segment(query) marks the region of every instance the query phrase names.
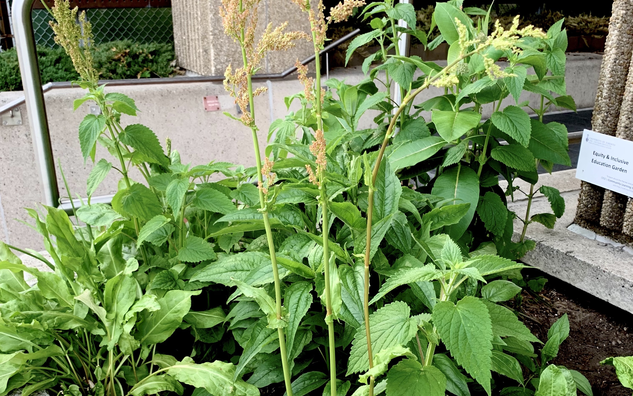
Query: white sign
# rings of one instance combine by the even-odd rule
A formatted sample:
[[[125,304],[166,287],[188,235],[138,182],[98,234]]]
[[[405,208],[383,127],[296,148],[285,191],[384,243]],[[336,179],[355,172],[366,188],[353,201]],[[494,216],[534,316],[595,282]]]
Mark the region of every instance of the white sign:
[[[626,140],[598,133],[588,130],[584,130],[581,145],[577,168],[576,177],[587,182],[633,198],[633,141]]]

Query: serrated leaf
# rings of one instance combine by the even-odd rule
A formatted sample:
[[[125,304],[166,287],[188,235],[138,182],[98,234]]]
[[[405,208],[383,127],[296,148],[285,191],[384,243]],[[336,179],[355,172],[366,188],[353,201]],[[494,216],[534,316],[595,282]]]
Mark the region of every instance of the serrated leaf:
[[[556,217],[560,218],[563,216],[565,209],[565,200],[561,196],[559,190],[555,188],[546,186],[541,186],[539,190],[544,196],[546,196]]]
[[[528,149],[520,145],[514,144],[510,144],[506,146],[498,146],[491,151],[491,157],[511,168],[527,172],[535,171],[536,167],[534,156]]]
[[[136,113],[138,109],[133,99],[123,94],[119,93],[109,93],[105,95],[105,100],[113,102],[112,105],[113,108],[121,113],[133,116],[137,115]]]
[[[208,282],[212,282],[230,286],[234,286],[233,278],[241,281],[245,281],[251,272],[263,267],[271,267],[272,265],[269,255],[259,252],[243,252],[241,253],[225,256],[216,262],[203,268],[192,276],[191,281]]]
[[[436,180],[432,190],[432,194],[448,200],[450,204],[469,204],[470,206],[467,212],[456,225],[449,226],[446,230],[453,240],[459,240],[469,226],[474,216],[479,199],[479,180],[477,174],[469,167],[459,165],[444,171]]]
[[[209,260],[215,260],[217,256],[214,251],[213,246],[202,238],[194,236],[188,236],[185,241],[184,245],[178,253],[178,259],[184,262],[194,263]]]
[[[296,282],[286,289],[284,297],[284,304],[289,313],[287,321],[288,323],[286,330],[286,342],[288,351],[292,351],[294,346],[295,338],[299,325],[306,314],[313,300],[311,292],[312,290],[312,285],[308,282]]]
[[[84,163],[91,154],[98,138],[106,126],[106,118],[102,115],[88,114],[79,125],[79,138],[82,155],[84,159]]]
[[[486,76],[472,83],[467,85],[465,88],[461,90],[459,94],[456,98],[456,102],[459,102],[465,97],[472,94],[475,94],[492,85],[496,84],[496,81],[492,80],[487,76]],[[522,89],[522,84],[521,87]]]
[[[556,216],[552,214],[546,213],[540,213],[542,214],[537,214],[531,217],[530,221],[535,222],[537,222],[549,229],[553,229],[555,225],[556,220]]]
[[[405,3],[398,3],[392,8],[387,8],[387,14],[391,19],[397,20],[401,19],[406,22],[410,29],[415,29],[416,25],[416,14],[413,5]]]
[[[389,77],[395,81],[402,87],[406,89],[410,86],[413,80],[413,75],[416,69],[416,66],[410,63],[391,58],[385,65],[387,66],[387,70],[389,73]]]
[[[470,204],[466,203],[467,204],[460,204],[444,206],[439,208],[436,208],[424,214],[422,218],[424,222],[430,223],[430,231],[434,231],[443,227],[453,225],[459,223],[464,216],[466,216],[470,209]]]
[[[393,170],[396,171],[403,168],[412,166],[431,157],[436,153],[446,144],[443,138],[435,136],[431,136],[404,143],[397,147],[391,154],[388,159]]]
[[[555,102],[558,107],[562,107],[576,112],[577,108],[575,101],[572,96],[568,95],[564,96],[561,96],[556,98]]]
[[[546,53],[546,62],[547,66],[552,72],[553,76],[565,76],[566,55],[564,49],[556,48],[551,51]]]
[[[400,345],[398,345],[385,349],[384,349],[377,353],[374,359],[374,366],[364,374],[360,375],[359,380],[362,383],[367,384],[368,379],[371,377],[377,378],[388,371],[389,363],[394,359],[405,356],[409,358],[415,359],[415,355],[411,352],[409,348],[406,348]]]
[[[161,228],[170,222],[170,220],[162,215],[158,215],[153,218],[144,225],[141,229],[138,236],[137,241],[137,247],[140,247],[143,242],[153,233]]]
[[[493,333],[492,324],[488,310],[481,300],[467,295],[455,305],[451,302],[441,302],[435,305],[433,312],[433,321],[443,342],[459,364],[490,394],[492,342]]]
[[[167,373],[175,378],[179,381],[197,388],[203,388],[212,395],[243,396],[260,396],[259,390],[256,387],[241,380],[235,381],[233,377],[236,369],[233,364],[216,361],[209,363],[196,364],[191,358],[185,357],[182,361],[168,368]]]
[[[511,260],[494,255],[482,254],[484,255],[479,255],[473,258],[470,266],[477,268],[480,274],[484,277],[506,271],[525,268],[525,265]]]
[[[568,153],[567,144],[567,137],[561,139],[553,129],[537,120],[531,120],[532,130],[532,134],[528,148],[536,158],[567,166],[571,166],[571,161]]]
[[[518,286],[514,283],[510,281],[504,280],[496,280],[483,286],[481,290],[482,298],[492,302],[499,302],[508,301],[521,292],[522,288]]]
[[[412,243],[411,228],[410,230],[406,216],[402,212],[398,211],[393,215],[392,220],[391,227],[386,234],[386,238],[389,244],[395,247],[403,253],[407,254],[410,252]]]
[[[504,307],[488,301],[482,300],[488,310],[492,325],[493,335],[501,337],[514,337],[520,340],[531,342],[540,342],[530,331],[524,324],[520,322],[514,313],[508,309]]]
[[[126,216],[136,217],[144,221],[149,221],[154,217],[163,213],[163,208],[156,196],[149,188],[141,184],[133,184],[130,188],[121,190],[113,197],[112,206],[116,211]]]
[[[432,112],[432,120],[440,136],[447,142],[451,142],[459,138],[465,134],[470,130],[478,126],[481,119],[481,114],[470,111],[443,111],[434,109]]]
[[[336,217],[337,217],[351,228],[359,230],[364,230],[366,226],[366,219],[362,217],[360,210],[355,205],[350,202],[329,202],[328,207]]]
[[[398,345],[404,345],[410,341],[415,335],[417,328],[417,324],[415,320],[410,318],[410,309],[406,303],[402,302],[395,302],[385,306],[370,315],[370,324],[371,338],[373,350],[377,352]],[[357,330],[354,339],[348,364],[347,376],[348,375],[369,370],[369,364],[367,352],[367,342],[364,322]]]
[[[358,36],[354,38],[347,49],[345,63],[346,65],[356,49],[370,42],[374,39],[382,35],[382,31],[378,30],[373,30],[369,32]]]
[[[495,235],[502,235],[505,229],[508,214],[508,210],[498,194],[488,191],[484,196],[480,198],[479,204],[477,208],[477,213],[483,222],[486,229]]]
[[[399,363],[389,370],[387,377],[387,395],[436,396],[444,396],[446,388],[446,379],[443,373],[435,367],[431,366],[427,366],[423,367],[418,361],[407,359]]]
[[[498,111],[494,112],[491,117],[492,123],[500,130],[507,134],[525,147],[527,147],[529,143],[532,129],[529,116],[522,108],[515,106],[507,106],[502,112]]]
[[[427,281],[438,278],[441,274],[435,267],[434,265],[427,265],[423,267],[402,269],[396,272],[386,281],[383,284],[379,291],[372,299],[369,303],[371,305],[377,302],[388,293],[400,286],[421,281]]]
[[[251,286],[238,280],[234,280],[235,283],[244,296],[255,300],[268,319],[268,328],[272,329],[280,327],[284,327],[285,323],[282,318],[281,320],[277,318],[275,301],[268,295],[264,289]]]
[[[264,347],[277,340],[278,338],[278,332],[274,329],[270,328],[266,326],[266,319],[262,318],[253,325],[254,326],[251,337],[246,344],[240,358],[233,377],[234,380],[238,380],[242,375],[247,365],[252,361],[254,357],[262,351]]]
[[[224,194],[212,188],[204,188],[196,190],[193,206],[194,206],[200,209],[223,214],[228,214],[236,211],[235,204]]]
[[[389,216],[397,211],[400,196],[402,191],[400,181],[392,169],[388,161],[382,161],[375,181],[374,190],[374,201],[373,224],[375,226],[377,222]]]
[[[120,136],[121,142],[133,148],[142,154],[151,162],[167,167],[169,162],[156,135],[148,128],[140,124],[133,124],[126,127],[124,132]]]
[[[469,139],[464,139],[456,145],[452,147],[447,150],[446,155],[442,164],[443,167],[447,167],[454,164],[460,162],[466,152],[467,152],[469,144]]]
[[[112,164],[105,159],[101,159],[94,165],[91,171],[87,180],[87,194],[90,198],[101,183],[106,177],[112,168]]]
[[[520,96],[527,76],[527,68],[523,66],[516,66],[510,69],[508,68],[505,70],[515,75],[513,76],[504,78],[504,82],[506,86],[517,103],[519,103]]]
[[[174,216],[179,216],[185,196],[185,195],[189,188],[190,183],[188,177],[174,179],[170,182],[166,189],[166,198],[168,203],[172,209]]]

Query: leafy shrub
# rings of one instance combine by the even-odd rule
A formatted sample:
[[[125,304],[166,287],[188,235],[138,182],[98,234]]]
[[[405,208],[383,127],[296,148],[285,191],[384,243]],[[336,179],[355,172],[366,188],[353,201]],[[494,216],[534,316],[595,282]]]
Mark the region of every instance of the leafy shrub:
[[[94,164],[87,183],[87,204],[77,209],[75,226],[61,209],[30,210],[52,260],[26,250],[55,271],[45,274],[23,266],[7,245],[0,244],[0,355],[5,381],[0,382],[0,396],[26,384],[25,393],[46,387],[74,395],[142,396],[162,392],[197,395],[259,395],[259,389],[291,395],[324,394],[435,396],[480,394],[529,395],[592,393],[583,375],[550,363],[570,332],[566,315],[552,326],[543,344],[504,303],[522,291],[512,280],[525,265],[515,261],[534,245],[524,238],[526,226],[535,221],[551,228],[564,211],[564,201],[553,187],[534,187],[538,180],[537,167],[569,162],[565,126],[543,122],[543,115],[551,105],[574,107],[573,99],[565,95],[564,73],[566,33],[558,22],[545,33],[530,28],[487,31],[485,10],[469,10],[480,17],[473,21],[460,8],[460,2],[439,3],[434,14],[442,39],[450,44],[448,65],[443,67],[416,57],[401,57],[394,48],[396,17],[415,25],[413,6],[386,1],[364,8],[373,30],[351,42],[348,54],[375,38],[382,50],[363,66],[367,79],[353,86],[330,78],[327,92],[321,88],[320,74],[310,78],[305,67],[298,67],[305,91],[285,99],[287,105],[299,100],[300,109],[271,124],[263,162],[259,148],[259,131],[255,113],[251,80],[266,50],[285,48],[302,34],[269,30],[258,44],[246,33],[257,22],[252,13],[238,19],[239,8],[225,9],[226,30],[243,48],[243,66],[227,70],[225,86],[243,111],[237,120],[252,131],[256,168],[215,162],[197,166],[182,164],[178,151],[163,147],[150,128],[126,122],[138,112],[133,99],[98,86],[88,50],[66,40],[87,93],[74,104],[93,101],[101,108],[101,115],[88,114],[78,128],[82,157]],[[518,214],[507,209],[507,198],[524,192],[530,202],[538,190],[548,197],[553,213]],[[110,171],[122,176],[111,205],[90,203],[92,194]],[[57,0],[56,12],[63,27],[53,26],[57,34],[83,37],[66,2]],[[312,16],[314,52],[324,47],[323,27],[329,22]],[[413,99],[431,84],[445,89],[445,93],[420,104]],[[522,238],[512,241],[514,218],[523,218]],[[360,130],[359,121],[373,109],[374,127]],[[538,105],[520,101],[523,90],[539,94]],[[491,120],[481,120],[481,107],[494,104]],[[96,144],[104,145],[112,157],[96,159]],[[512,184],[519,177],[532,185],[529,191],[521,191]],[[391,89],[402,89],[402,103],[394,103]],[[33,287],[23,280],[25,271],[37,278]],[[133,181],[128,170],[134,166],[142,179]],[[511,95],[516,104],[502,107],[502,100]],[[509,181],[507,192],[498,185],[500,176]],[[341,19],[349,9],[341,8],[331,15]],[[497,62],[503,56],[510,63],[503,70]],[[531,120],[524,108],[532,108],[538,117]],[[424,43],[427,33],[411,31]],[[311,4],[295,0],[308,13]],[[369,72],[371,60],[383,62]]]
[[[93,48],[94,65],[100,75],[100,79],[131,79],[153,77],[170,77],[175,71],[175,55],[172,44],[141,44],[130,41],[117,41],[101,44]],[[37,51],[40,67],[42,83],[54,82],[75,81],[79,76],[75,70],[70,58],[61,47],[52,48],[38,47]],[[0,91],[22,90],[21,78],[16,49],[0,52]]]

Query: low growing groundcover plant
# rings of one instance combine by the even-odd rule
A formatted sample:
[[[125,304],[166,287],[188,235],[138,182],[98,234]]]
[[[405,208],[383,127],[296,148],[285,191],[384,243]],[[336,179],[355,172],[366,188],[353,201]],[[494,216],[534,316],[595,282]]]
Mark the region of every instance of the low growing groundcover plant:
[[[75,223],[60,209],[29,210],[52,261],[31,250],[17,250],[42,260],[52,271],[43,272],[24,266],[8,245],[0,244],[0,396],[20,387],[24,396],[42,388],[73,395],[139,396],[164,392],[201,396],[278,394],[369,395],[551,395],[591,394],[591,388],[582,374],[550,363],[570,331],[566,315],[553,325],[546,340],[538,340],[505,304],[522,290],[515,284],[524,265],[515,261],[534,245],[525,238],[525,228],[534,221],[551,228],[564,211],[564,201],[553,187],[535,188],[538,165],[550,170],[554,163],[568,164],[566,127],[542,121],[550,106],[575,107],[564,83],[566,35],[559,22],[546,33],[531,27],[488,30],[488,12],[453,1],[437,4],[434,15],[438,38],[451,45],[447,67],[400,55],[394,44],[398,33],[411,33],[424,43],[428,33],[397,26],[396,19],[415,27],[415,11],[409,4],[348,0],[323,15],[323,7],[305,0],[291,0],[310,18],[311,36],[271,26],[256,40],[257,0],[223,0],[221,10],[226,33],[240,44],[243,63],[227,69],[225,85],[243,112],[236,120],[252,131],[257,166],[248,168],[218,161],[196,166],[184,164],[168,140],[165,148],[149,128],[129,122],[138,110],[133,99],[99,86],[90,48],[90,25],[62,0],[54,7],[56,41],[69,53],[87,95],[75,101],[75,108],[86,101],[96,102],[102,114],[88,114],[78,128],[82,155],[94,165],[87,182],[87,200],[76,210]],[[327,25],[348,18],[354,11],[374,29],[352,41],[348,54],[374,38],[382,47],[362,68],[368,78],[354,86],[330,78],[323,89],[319,72],[314,78],[298,67],[305,91],[286,99],[287,106],[298,100],[300,109],[271,124],[264,159],[259,154],[260,131],[255,117],[252,78],[266,52],[291,48],[296,40],[311,39],[316,55],[323,47]],[[506,198],[522,192],[531,199],[539,191],[550,199],[553,213],[515,214],[507,209]],[[92,203],[90,198],[104,178],[115,171],[121,178],[111,205]],[[444,94],[420,104],[413,99],[430,85],[444,88]],[[521,218],[524,225],[519,242],[512,240],[514,218]],[[375,127],[359,130],[359,119],[373,113]],[[523,90],[539,95],[537,104],[519,101]],[[512,182],[520,177],[533,185],[524,193]],[[96,144],[104,146],[112,157],[96,158]],[[494,108],[490,120],[481,120],[483,106]],[[136,167],[143,179],[134,181],[128,170]],[[393,89],[401,89],[401,104],[391,97]],[[507,192],[499,188],[499,175],[508,181]],[[510,95],[516,104],[503,106],[501,101]],[[24,272],[35,278],[33,286],[24,280]],[[531,108],[538,117],[532,120],[524,109]],[[382,62],[370,70],[370,62]]]

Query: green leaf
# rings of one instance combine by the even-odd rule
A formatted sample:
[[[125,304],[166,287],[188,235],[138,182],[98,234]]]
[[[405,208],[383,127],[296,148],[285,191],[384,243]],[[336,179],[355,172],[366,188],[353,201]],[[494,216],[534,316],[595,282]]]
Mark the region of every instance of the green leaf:
[[[460,102],[463,98],[469,95],[475,94],[481,91],[486,88],[496,84],[496,81],[492,80],[487,76],[486,76],[468,85],[461,90],[459,94],[456,98],[456,102]],[[521,90],[522,88],[522,82],[521,84]]]
[[[491,117],[492,123],[500,130],[506,133],[518,142],[525,147],[528,147],[532,128],[529,115],[524,110],[519,107],[510,105],[506,107],[503,112],[497,111],[494,112]]]
[[[297,330],[303,318],[308,311],[313,300],[311,292],[312,290],[312,285],[308,282],[296,282],[285,290],[284,300],[284,304],[289,313],[287,321],[288,323],[286,330],[286,338],[287,350],[292,351],[294,344]]]
[[[130,392],[132,396],[140,396],[157,394],[164,391],[176,393],[181,396],[185,388],[175,379],[167,375],[160,375],[146,378],[138,387],[134,387],[132,391]]]
[[[411,230],[409,227],[406,216],[402,212],[397,211],[392,218],[392,227],[387,231],[386,238],[390,245],[395,247],[402,252],[406,254],[410,252],[412,241]]]
[[[505,164],[506,166],[522,171],[530,172],[535,170],[536,168],[535,160],[533,154],[525,147],[515,144],[510,144],[506,146],[498,146],[491,151],[492,158]]]
[[[525,265],[511,260],[494,255],[478,255],[472,259],[470,266],[478,269],[479,272],[483,277],[511,270],[525,268]]]
[[[277,319],[275,301],[268,295],[264,289],[251,286],[238,280],[234,280],[239,290],[243,293],[245,297],[252,298],[260,307],[260,308],[268,318],[268,328],[275,329],[273,328],[283,327],[286,323],[281,320]]]
[[[389,77],[395,81],[402,87],[406,89],[410,86],[413,80],[413,75],[416,69],[416,66],[410,63],[397,60],[398,59],[391,58],[385,65],[387,66],[387,70],[389,73]]]
[[[348,324],[350,324],[357,329],[364,320],[363,306],[364,290],[364,266],[361,264],[357,264],[353,267],[345,265],[339,265],[339,276],[341,280],[341,295],[343,303],[340,316]]]
[[[488,191],[484,196],[480,198],[479,204],[476,211],[483,222],[486,229],[495,235],[502,235],[504,232],[508,214],[508,210],[498,194]]]
[[[448,3],[437,3],[433,16],[442,36],[444,37],[449,45],[458,40],[459,36],[456,22],[455,21],[456,17],[462,24],[467,27],[471,26],[471,21],[468,16],[456,7]]]
[[[84,163],[91,154],[92,153],[98,138],[105,128],[106,126],[106,118],[102,115],[88,114],[81,123],[79,127],[79,136],[81,151],[84,159]]]
[[[556,217],[561,218],[564,213],[565,209],[565,200],[561,197],[560,192],[556,188],[545,186],[541,186],[539,190],[542,194],[546,196]]]
[[[548,338],[555,336],[553,335],[558,335],[561,341],[561,343],[568,338],[570,330],[569,318],[567,314],[565,314],[553,324],[548,331]]]
[[[184,262],[194,263],[209,260],[215,260],[217,256],[214,251],[213,246],[200,237],[192,236],[188,236],[185,241],[185,243],[178,253],[178,259]]]
[[[252,335],[244,347],[244,349],[241,355],[233,377],[234,380],[238,380],[242,375],[246,367],[253,359],[259,353],[268,345],[278,339],[278,332],[273,329],[266,326],[266,320],[262,318],[262,320],[257,321],[253,326]]]
[[[150,129],[140,124],[133,124],[126,127],[124,132],[119,137],[122,143],[131,147],[146,157],[149,161],[166,167],[169,166],[169,162],[157,137]]]
[[[551,396],[555,395],[566,396],[572,396],[577,394],[576,386],[573,380],[570,382],[567,375],[571,376],[566,368],[553,365],[549,365],[541,374],[539,381],[539,386],[534,396]]]
[[[182,361],[168,368],[167,373],[179,381],[197,388],[203,388],[212,395],[241,396],[260,396],[259,390],[254,386],[240,380],[236,381],[233,379],[236,368],[233,364],[216,361],[209,363],[196,364],[191,358],[185,357]]]
[[[616,369],[616,374],[619,380],[624,387],[631,389],[633,389],[633,356],[627,356],[625,357],[611,357],[601,361],[601,364],[608,364],[613,365]]]
[[[481,292],[483,298],[489,301],[494,302],[499,302],[508,301],[521,292],[522,288],[518,286],[514,283],[510,281],[504,280],[495,280],[482,287]]]
[[[185,178],[179,178],[172,180],[166,189],[166,198],[169,205],[172,209],[174,216],[179,216],[185,196],[189,188],[189,180],[186,176]]]
[[[373,224],[374,226],[381,220],[396,212],[398,208],[399,200],[402,190],[400,181],[391,168],[387,161],[383,161],[380,166],[375,182],[374,191],[374,201]]]
[[[347,49],[345,63],[346,65],[356,49],[370,42],[376,38],[382,35],[382,31],[378,30],[374,30],[367,33],[358,36],[354,38]]]
[[[572,96],[566,95],[567,96],[562,96],[555,98],[556,105],[559,107],[562,107],[576,112],[577,108],[575,101]]]
[[[499,351],[493,349],[492,354],[492,370],[498,373],[514,380],[522,384],[523,386],[524,380],[521,366],[516,358]]]
[[[369,303],[371,305],[377,302],[387,294],[398,287],[404,285],[417,282],[433,280],[441,276],[441,272],[436,269],[434,265],[430,264],[423,267],[405,268],[397,271],[386,281],[383,284],[379,291],[372,299]]]
[[[319,372],[314,371],[312,372],[308,372],[303,374],[293,381],[291,385],[292,391],[294,396],[304,396],[308,395],[312,392],[315,391],[328,382],[328,378],[326,374]],[[286,396],[286,393],[283,394]]]
[[[278,254],[277,259],[278,264],[287,270],[295,274],[308,279],[315,279],[316,275],[313,269],[306,265],[298,262],[291,259]]]
[[[377,352],[398,345],[404,345],[410,341],[415,335],[417,328],[417,324],[416,320],[410,318],[410,309],[406,303],[402,302],[393,302],[374,312],[369,318],[373,351]],[[356,332],[353,343],[348,364],[347,375],[367,371],[369,368],[366,333],[364,324],[363,322]]]
[[[394,366],[389,372],[387,376],[387,395],[433,396],[444,396],[446,388],[446,378],[440,370],[432,366],[423,366],[418,362],[410,359],[406,359]]]
[[[344,201],[346,202],[329,202],[328,207],[334,215],[350,227],[350,228],[358,230],[364,230],[366,226],[366,219],[362,217],[360,210],[355,205],[350,202]]]
[[[170,220],[162,215],[158,215],[153,218],[144,225],[141,229],[139,233],[136,245],[140,247],[143,242],[152,234],[170,222]]]
[[[156,196],[149,188],[141,184],[134,184],[129,188],[121,190],[113,197],[112,204],[113,209],[125,216],[136,217],[144,221],[149,221],[155,216],[163,214],[163,208]]]
[[[111,101],[113,108],[121,113],[134,116],[138,115],[136,113],[138,110],[133,99],[123,94],[119,93],[109,93],[105,95],[105,101]]]
[[[203,210],[206,210],[212,212],[224,214],[228,214],[236,211],[235,204],[224,194],[212,188],[204,188],[196,190],[195,197],[193,201],[193,206]]]
[[[507,67],[505,71],[509,72],[515,76],[513,76],[504,78],[504,82],[510,93],[518,104],[519,102],[520,96],[523,90],[523,88],[527,75],[527,68],[523,66],[516,66],[511,69]]]
[[[470,168],[460,165],[447,170],[438,177],[432,189],[432,194],[448,199],[450,204],[462,204],[466,203],[470,204],[468,211],[457,224],[448,227],[447,232],[453,240],[459,240],[470,224],[474,216],[479,199],[479,181],[476,173]]]
[[[141,319],[137,327],[135,338],[140,341],[142,345],[151,345],[161,343],[168,339],[181,324],[184,317],[189,311],[191,306],[191,296],[199,295],[200,291],[192,291],[170,290],[163,297],[159,299],[160,309],[154,312],[145,312],[141,315]]]
[[[457,396],[470,396],[470,392],[468,388],[467,379],[448,356],[441,354],[436,354],[433,359],[433,365],[439,369],[443,373],[446,378],[446,390]]]
[[[477,127],[481,119],[481,114],[470,111],[443,111],[434,109],[432,112],[432,120],[440,136],[447,142],[451,142],[459,138],[468,132],[468,131]]]
[[[262,267],[272,267],[269,255],[259,252],[243,252],[236,254],[223,256],[221,259],[203,268],[192,276],[191,281],[206,282],[212,282],[230,286],[235,286],[233,279],[243,281],[245,281],[250,273]]]
[[[215,327],[215,326],[224,322],[226,318],[226,315],[221,307],[217,307],[212,309],[204,311],[191,311],[184,317],[184,321],[190,324],[194,327],[199,328],[203,328],[205,329]]]
[[[448,167],[461,161],[461,160],[468,149],[469,143],[469,139],[464,139],[456,145],[452,147],[447,150],[446,155],[442,164],[443,167]]]
[[[371,238],[370,261],[376,253],[380,244],[384,238],[387,232],[391,226],[392,218],[391,216],[385,218],[374,224],[371,228]],[[354,242],[354,252],[357,254],[364,254],[366,249],[366,235],[360,234]],[[342,256],[338,255],[340,257]]]
[[[385,349],[384,349],[377,353],[374,359],[374,366],[358,378],[361,383],[367,384],[367,380],[371,377],[377,378],[388,371],[388,367],[391,361],[394,359],[405,356],[409,358],[415,359],[415,355],[411,352],[409,348],[406,348],[400,345],[398,345]]]
[[[97,227],[108,226],[117,220],[121,220],[122,216],[111,208],[111,205],[96,203],[94,204],[82,206],[77,209],[76,214],[79,219],[85,223]]]
[[[90,198],[101,183],[106,177],[112,168],[112,164],[105,159],[101,159],[94,165],[91,171],[87,181],[87,194]]]
[[[492,323],[493,335],[500,337],[514,337],[520,340],[531,342],[540,342],[521,321],[520,322],[514,313],[508,309],[504,307],[488,301],[484,300],[484,303],[488,310]]]
[[[401,19],[405,21],[410,29],[415,29],[416,25],[416,13],[413,5],[405,3],[398,3],[392,8],[388,8],[386,14],[391,18],[395,20],[399,20]]]
[[[552,71],[552,75],[557,76],[565,76],[565,72],[566,60],[565,50],[558,48],[546,53],[546,64],[548,68]]]
[[[431,136],[404,143],[397,147],[391,154],[388,159],[391,166],[395,171],[403,168],[412,166],[431,157],[441,149],[445,145],[445,141],[441,137]]]
[[[492,324],[488,310],[482,301],[474,297],[466,296],[455,305],[451,302],[441,302],[435,305],[433,312],[433,321],[443,342],[459,364],[490,394],[492,342],[493,333]]]
[[[532,130],[532,134],[528,148],[531,151],[535,158],[549,161],[558,164],[569,166],[571,166],[571,161],[568,153],[567,144],[567,138],[565,135],[564,139],[560,139],[556,132],[548,125],[543,124],[537,120],[531,120]]]
[[[577,389],[581,391],[584,394],[588,396],[593,396],[592,388],[589,382],[585,376],[579,372],[574,370],[569,370],[575,382]],[[616,374],[617,376],[617,369]]]
[[[351,385],[350,381],[347,381],[343,382],[342,380],[338,379],[336,381],[336,395],[345,396],[346,396],[348,391],[351,386]],[[323,396],[331,396],[331,383],[328,381],[323,391]]]
[[[470,208],[470,204],[457,204],[455,205],[449,205],[434,209],[424,214],[423,219],[424,222],[430,223],[430,229],[431,231],[439,229],[445,226],[453,225],[459,223],[464,216],[466,216]]]
[[[556,216],[552,214],[546,213],[540,213],[542,214],[537,214],[531,217],[530,221],[535,222],[537,222],[549,229],[553,229],[555,225],[556,220]]]

